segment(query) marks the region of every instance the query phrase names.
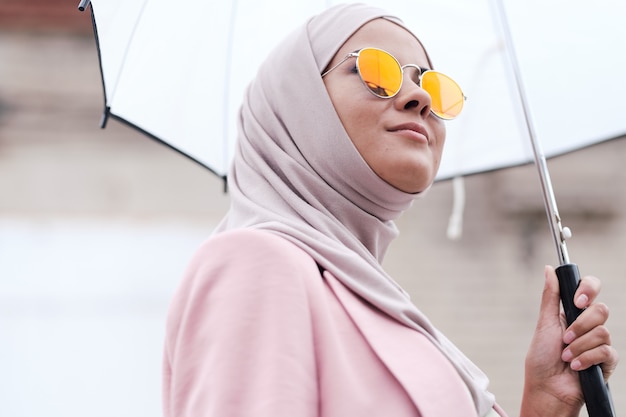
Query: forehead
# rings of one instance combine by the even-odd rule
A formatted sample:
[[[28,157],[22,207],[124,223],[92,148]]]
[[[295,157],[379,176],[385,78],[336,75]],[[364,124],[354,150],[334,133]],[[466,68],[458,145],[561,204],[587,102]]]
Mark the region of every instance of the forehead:
[[[402,65],[407,64],[415,64],[426,67],[429,66],[427,57],[423,48],[417,39],[408,31],[402,27],[386,19],[378,18],[367,23],[355,32],[344,44],[339,50],[333,59],[333,62],[341,59],[347,54],[353,51],[361,49],[365,47],[373,47],[385,50],[393,55],[399,60]]]

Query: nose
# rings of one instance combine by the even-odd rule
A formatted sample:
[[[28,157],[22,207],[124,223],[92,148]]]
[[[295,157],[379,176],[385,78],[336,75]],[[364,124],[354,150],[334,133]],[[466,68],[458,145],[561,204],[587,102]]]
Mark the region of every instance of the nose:
[[[401,88],[396,99],[397,106],[401,109],[417,111],[423,118],[429,115],[431,107],[431,97],[425,90],[420,87],[420,81],[421,71],[418,66],[410,65],[406,65],[403,69],[403,80]]]

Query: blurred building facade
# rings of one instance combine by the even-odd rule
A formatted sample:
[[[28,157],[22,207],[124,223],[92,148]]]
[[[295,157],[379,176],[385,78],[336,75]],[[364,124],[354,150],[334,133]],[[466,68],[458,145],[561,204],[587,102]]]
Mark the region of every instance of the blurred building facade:
[[[77,0],[0,1],[0,346],[0,367],[11,371],[0,385],[0,415],[33,416],[33,410],[45,410],[45,416],[84,415],[80,399],[113,404],[112,409],[104,408],[101,415],[153,416],[160,411],[160,362],[162,328],[167,304],[192,249],[206,237],[228,208],[228,196],[223,193],[221,180],[181,156],[112,120],[104,131],[98,127],[103,101],[97,57],[89,16],[76,11]],[[543,280],[543,265],[557,262],[533,165],[465,178],[466,197],[463,233],[455,242],[445,236],[453,201],[451,181],[439,183],[396,222],[402,234],[392,246],[385,262],[388,271],[410,292],[415,303],[491,377],[493,391],[511,416],[518,412],[522,384],[524,356],[533,331]],[[562,218],[575,234],[569,243],[571,259],[579,264],[582,273],[596,274],[604,280],[603,299],[612,309],[611,327],[616,348],[626,352],[626,264],[620,263],[626,251],[626,140],[618,139],[551,160],[549,164]],[[617,410],[626,410],[626,371],[619,369],[612,384]],[[51,374],[64,372],[71,376],[55,386]],[[82,331],[92,335],[91,342],[78,338]],[[118,378],[133,382],[122,386]],[[85,390],[91,384],[100,390]]]

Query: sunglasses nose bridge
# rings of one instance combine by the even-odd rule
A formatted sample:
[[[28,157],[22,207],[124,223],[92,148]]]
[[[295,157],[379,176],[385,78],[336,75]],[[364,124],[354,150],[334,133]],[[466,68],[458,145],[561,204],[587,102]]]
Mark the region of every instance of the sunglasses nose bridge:
[[[422,69],[418,66],[414,64],[407,64],[405,65],[400,67],[401,69],[402,74],[403,78],[407,78],[413,81],[417,86],[421,87],[421,81]],[[405,71],[407,68],[412,69],[414,69],[408,77],[405,77],[406,73]]]
[[[405,109],[412,109],[417,110],[424,116],[431,112],[432,100],[430,93],[422,87],[422,74],[423,69],[417,65],[413,64],[407,64],[401,67],[403,77],[402,86],[404,92],[398,104]]]

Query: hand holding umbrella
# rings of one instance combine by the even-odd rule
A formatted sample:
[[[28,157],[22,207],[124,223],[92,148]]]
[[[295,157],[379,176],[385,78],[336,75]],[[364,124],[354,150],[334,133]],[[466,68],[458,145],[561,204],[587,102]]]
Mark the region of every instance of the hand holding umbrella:
[[[524,400],[521,412],[521,416],[546,415],[567,415],[569,409],[577,414],[585,400],[578,387],[578,380],[590,370],[576,372],[597,360],[602,360],[605,374],[608,379],[615,367],[618,357],[613,349],[605,350],[600,346],[610,344],[610,337],[608,332],[602,330],[608,316],[608,310],[604,304],[594,302],[600,289],[600,280],[589,275],[583,278],[575,296],[579,307],[586,308],[585,314],[571,326],[566,328],[560,308],[559,283],[553,267],[545,267],[545,282],[537,326],[526,359],[526,374],[524,392]],[[613,415],[610,399],[604,392],[592,392],[591,401],[587,401],[588,415]],[[608,403],[600,402],[603,397]],[[565,342],[569,346],[564,350]]]

